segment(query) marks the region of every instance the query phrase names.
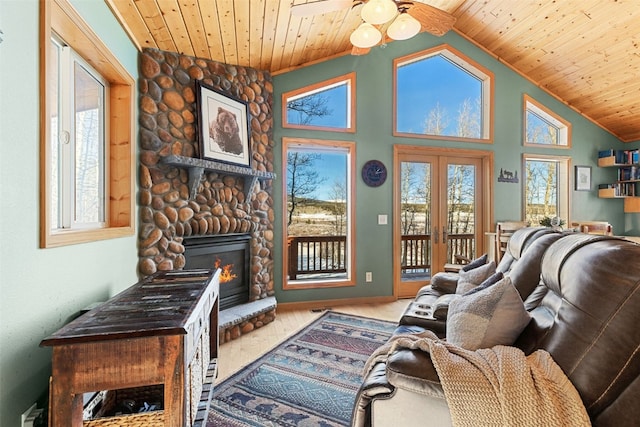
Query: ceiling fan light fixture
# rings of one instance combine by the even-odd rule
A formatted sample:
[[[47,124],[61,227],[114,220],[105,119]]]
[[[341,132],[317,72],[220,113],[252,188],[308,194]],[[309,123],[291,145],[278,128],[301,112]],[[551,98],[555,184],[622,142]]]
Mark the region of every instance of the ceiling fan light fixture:
[[[353,45],[360,48],[368,48],[374,46],[381,40],[382,36],[379,30],[372,25],[365,22],[360,25],[350,36],[350,40]]]
[[[419,21],[407,13],[403,11],[387,29],[387,35],[394,40],[405,40],[411,38],[420,32],[421,26]]]
[[[383,24],[389,21],[395,17],[397,13],[397,5],[391,0],[369,0],[363,7],[361,11],[361,16],[364,21],[370,24]]]

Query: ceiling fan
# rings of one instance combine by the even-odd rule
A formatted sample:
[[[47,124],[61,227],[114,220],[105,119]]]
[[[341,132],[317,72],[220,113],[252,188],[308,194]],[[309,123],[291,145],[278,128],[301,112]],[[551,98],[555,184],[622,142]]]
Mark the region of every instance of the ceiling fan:
[[[367,54],[371,47],[383,39],[382,33],[386,33],[383,42],[390,40],[401,40],[410,38],[419,32],[426,31],[437,36],[442,36],[452,28],[456,20],[454,16],[430,5],[416,1],[384,0],[318,0],[301,4],[291,5],[291,14],[298,17],[309,16],[333,12],[349,8],[353,8],[363,5],[361,12],[364,23],[354,31],[350,38],[353,45],[352,54],[358,55]]]

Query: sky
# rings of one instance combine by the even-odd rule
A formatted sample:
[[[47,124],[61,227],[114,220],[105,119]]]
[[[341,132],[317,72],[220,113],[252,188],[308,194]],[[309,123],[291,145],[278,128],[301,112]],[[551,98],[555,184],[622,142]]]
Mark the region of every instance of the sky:
[[[451,126],[455,126],[454,120],[457,115],[459,106],[466,98],[474,101],[481,98],[481,84],[479,80],[438,54],[426,60],[409,63],[398,68],[397,87],[398,110],[397,125],[399,132],[416,133],[423,133],[425,120],[429,111],[435,108],[437,104],[447,111]],[[449,131],[444,134],[451,134]]]
[[[319,174],[319,178],[323,181],[315,193],[315,198],[323,200],[330,200],[334,198],[335,190],[333,190],[337,178],[342,176],[342,181],[346,181],[346,171],[347,163],[345,154],[331,154],[323,153],[320,158],[316,162],[317,169]]]

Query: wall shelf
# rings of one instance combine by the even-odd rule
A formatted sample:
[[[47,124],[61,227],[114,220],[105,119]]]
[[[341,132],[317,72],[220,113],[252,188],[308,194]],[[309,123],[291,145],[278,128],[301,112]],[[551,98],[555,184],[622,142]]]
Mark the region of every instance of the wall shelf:
[[[638,150],[607,150],[612,154],[598,158],[598,166],[606,168],[618,168],[618,180],[604,188],[598,189],[598,196],[601,198],[620,199],[624,199],[624,213],[640,213],[640,197],[638,197],[637,184],[640,180],[636,178],[640,172],[640,165],[637,163],[638,159]]]
[[[248,178],[248,183],[245,181],[244,191],[245,199],[249,196],[258,180],[267,180],[276,178],[276,174],[271,172],[255,170],[249,167],[238,166],[214,161],[190,157],[174,155],[170,155],[162,158],[162,163],[168,165],[186,169],[188,170],[189,178],[189,187],[190,199],[194,199],[197,194],[199,186],[205,171],[210,171],[228,175],[240,176]]]

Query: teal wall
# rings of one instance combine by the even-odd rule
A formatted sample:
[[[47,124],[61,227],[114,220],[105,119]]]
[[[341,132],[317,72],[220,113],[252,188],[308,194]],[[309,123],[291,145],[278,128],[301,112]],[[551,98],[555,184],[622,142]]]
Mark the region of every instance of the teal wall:
[[[39,341],[60,327],[78,310],[95,301],[103,301],[136,281],[137,250],[135,236],[53,249],[39,249],[39,81],[38,0],[0,0],[0,28],[3,41],[0,45],[0,222],[0,426],[15,427],[20,426],[20,414],[47,391],[51,356],[50,348],[39,348]],[[75,7],[116,55],[132,76],[137,77],[137,52],[103,1],[72,0]]]
[[[494,151],[494,221],[521,218],[522,184],[497,183],[497,176],[501,168],[521,171],[522,153],[526,153],[572,156],[574,165],[592,165],[592,185],[616,179],[614,170],[605,170],[596,168],[597,150],[608,148],[630,148],[609,133],[592,123],[454,32],[439,38],[423,33],[407,41],[390,43],[385,48],[375,47],[365,56],[345,56],[274,76],[274,130],[276,169],[280,180],[284,179],[281,162],[283,137],[295,137],[346,140],[356,141],[356,172],[370,159],[382,160],[392,172],[393,144],[451,147]],[[493,144],[456,142],[392,137],[392,105],[393,59],[444,43],[448,44],[495,73],[495,135]],[[275,280],[278,301],[282,303],[300,301],[386,295],[392,295],[392,179],[378,188],[368,188],[358,176],[356,190],[356,276],[358,283],[356,287],[304,290],[282,290],[282,266],[278,264]],[[357,132],[353,134],[298,130],[281,128],[281,93],[351,72],[356,71]],[[568,150],[522,147],[522,105],[525,92],[573,124],[572,148]],[[590,192],[571,192],[571,220],[597,219],[610,221],[618,233],[633,231],[638,235],[638,225],[624,219],[622,200],[600,200],[595,189]],[[282,187],[278,184],[275,188],[276,212],[282,211]],[[283,224],[279,221],[275,226],[279,253],[282,249]],[[377,214],[389,214],[388,225],[377,225]],[[365,271],[373,272],[373,282],[364,284]]]

